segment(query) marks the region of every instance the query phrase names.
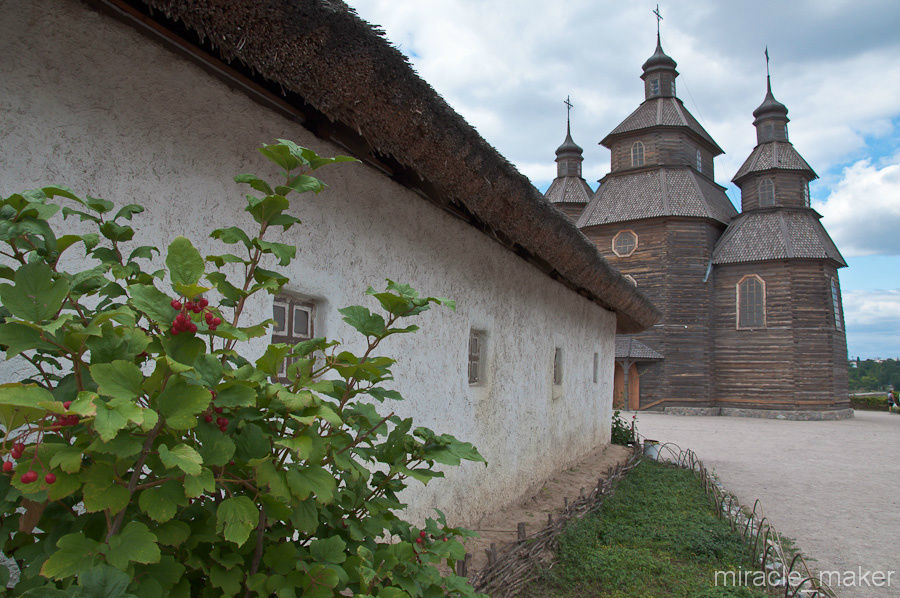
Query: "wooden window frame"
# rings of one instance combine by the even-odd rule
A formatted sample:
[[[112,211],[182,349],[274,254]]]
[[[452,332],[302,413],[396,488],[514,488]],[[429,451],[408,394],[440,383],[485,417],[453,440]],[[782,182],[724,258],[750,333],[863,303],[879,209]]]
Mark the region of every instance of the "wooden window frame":
[[[703,172],[703,168],[702,153],[700,149],[696,149],[696,167],[697,171],[701,173]]]
[[[486,349],[487,344],[486,339],[487,335],[485,331],[472,328],[470,331],[468,347],[468,364],[467,375],[469,386],[477,386],[484,383],[485,373]]]
[[[563,382],[563,349],[555,346],[553,358],[553,386],[561,386]]]
[[[775,185],[773,179],[770,177],[765,177],[760,180],[758,186],[758,202],[760,207],[773,207],[775,204]],[[768,187],[766,194],[766,202],[764,202],[763,186],[767,183],[771,190],[771,196],[768,195]]]
[[[670,88],[671,94],[674,98],[676,95],[676,82],[673,78],[670,82]]]
[[[632,276],[628,274],[624,274],[623,277],[633,285],[636,287],[638,286],[636,279]]]
[[[758,330],[767,328],[767,292],[765,280],[760,276],[756,274],[749,274],[744,276],[736,283],[735,287],[736,291],[735,295],[736,309],[736,330]],[[741,323],[741,286],[749,279],[754,279],[760,283],[762,296],[761,301],[762,310],[761,325],[757,326],[742,326]]]
[[[284,343],[292,345],[315,337],[316,303],[308,298],[287,293],[283,293],[276,296],[273,302],[273,320],[276,307],[281,306],[285,308],[284,328],[273,328],[271,343]],[[294,332],[294,320],[297,310],[306,311],[308,326],[306,335]],[[279,380],[285,380],[288,368],[291,360],[287,358],[282,362],[277,376]]]
[[[834,277],[830,277],[830,283],[829,285],[831,298],[832,312],[834,319],[834,326],[836,330],[844,330],[843,317],[842,300],[838,280]]]
[[[650,79],[650,97],[656,97],[661,95],[661,82],[659,77],[654,77]]]
[[[803,187],[804,207],[810,207],[811,202],[810,198],[809,187],[809,182],[802,182]]]
[[[631,147],[631,164],[633,168],[645,166],[645,151],[644,144],[638,140],[633,143]]]
[[[614,254],[619,257],[628,257],[634,254],[638,247],[639,237],[632,229],[625,229],[616,233],[611,242],[611,249]],[[632,235],[634,239],[634,243],[630,251],[626,252],[620,252],[616,247],[616,242],[622,235],[627,233]]]

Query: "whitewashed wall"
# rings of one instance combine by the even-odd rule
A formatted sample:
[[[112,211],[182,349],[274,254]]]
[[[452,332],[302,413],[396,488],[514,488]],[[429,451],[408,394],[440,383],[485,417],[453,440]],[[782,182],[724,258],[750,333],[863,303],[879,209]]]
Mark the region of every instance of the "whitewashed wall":
[[[535,484],[609,438],[615,324],[614,315],[570,291],[469,226],[443,212],[366,165],[354,164],[319,170],[330,189],[316,196],[308,195],[292,209],[305,222],[286,239],[299,247],[299,259],[291,266],[291,290],[318,299],[317,332],[360,346],[352,330],[342,323],[336,308],[365,301],[363,290],[388,278],[410,284],[426,294],[455,298],[459,310],[435,309],[421,319],[422,332],[386,342],[384,352],[398,358],[395,385],[408,399],[395,407],[399,415],[414,415],[417,423],[476,443],[491,465],[469,465],[408,495],[416,517],[439,506],[455,521],[471,521],[484,511],[513,501],[522,489]],[[231,89],[192,64],[120,23],[73,0],[0,1],[0,195],[55,182],[120,204],[134,201],[148,207],[136,226],[141,242],[165,247],[176,234],[202,241],[211,229],[244,220],[242,190],[230,180],[237,173],[275,174],[254,148],[279,137],[292,139],[327,156],[341,151]],[[467,344],[470,327],[488,331],[488,376],[484,386],[467,385]],[[554,347],[564,349],[564,385],[554,391],[551,380]],[[252,305],[252,317],[271,317],[271,302]],[[594,352],[600,353],[600,382],[592,382]],[[217,252],[218,245],[207,239],[200,251]]]

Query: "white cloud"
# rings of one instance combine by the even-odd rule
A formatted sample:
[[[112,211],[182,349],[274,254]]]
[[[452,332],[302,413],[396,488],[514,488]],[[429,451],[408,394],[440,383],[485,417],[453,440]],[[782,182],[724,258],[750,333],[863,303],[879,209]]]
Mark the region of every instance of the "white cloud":
[[[830,232],[837,244],[847,256],[880,255],[900,255],[900,161],[877,166],[869,159],[863,159],[845,168],[839,181],[832,186],[831,192],[824,202],[815,202],[814,206],[823,216],[823,223]]]
[[[850,356],[866,358],[881,357],[900,357],[900,288],[891,290],[857,291],[844,291],[842,294],[848,341],[848,352]]]

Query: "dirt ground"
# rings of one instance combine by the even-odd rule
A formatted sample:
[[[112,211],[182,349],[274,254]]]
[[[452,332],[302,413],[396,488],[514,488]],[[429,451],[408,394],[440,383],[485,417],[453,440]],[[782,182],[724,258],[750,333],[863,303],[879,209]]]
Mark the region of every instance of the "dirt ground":
[[[472,554],[469,572],[480,570],[487,562],[486,550],[494,543],[498,552],[507,544],[516,540],[518,523],[525,523],[526,535],[542,529],[547,523],[549,514],[556,518],[564,509],[565,499],[576,499],[582,491],[586,494],[597,485],[600,478],[605,478],[608,469],[628,460],[630,449],[617,445],[606,445],[596,449],[572,466],[557,473],[538,488],[533,488],[516,504],[486,515],[479,520],[469,524],[469,528],[478,533],[480,537],[471,539],[466,543],[467,551]]]

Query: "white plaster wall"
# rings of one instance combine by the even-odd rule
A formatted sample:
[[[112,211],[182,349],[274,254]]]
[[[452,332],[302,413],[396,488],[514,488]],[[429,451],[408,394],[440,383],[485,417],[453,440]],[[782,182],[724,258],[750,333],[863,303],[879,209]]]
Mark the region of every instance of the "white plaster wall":
[[[388,278],[411,284],[421,292],[456,299],[459,310],[433,309],[419,320],[423,332],[386,341],[383,352],[397,358],[396,386],[408,400],[389,407],[421,424],[475,443],[490,463],[449,469],[447,478],[408,493],[414,517],[439,507],[455,521],[471,521],[484,511],[510,503],[522,491],[609,438],[615,325],[614,315],[565,288],[468,225],[443,212],[369,167],[356,163],[318,171],[330,187],[319,195],[306,194],[291,209],[305,223],[289,232],[286,241],[298,244],[300,256],[290,268],[291,290],[319,299],[317,332],[360,346],[354,332],[341,322],[337,307],[366,302],[363,290]],[[190,236],[206,254],[222,247],[205,237],[212,228],[244,221],[242,190],[230,180],[237,173],[275,174],[254,148],[276,138],[289,138],[329,156],[341,150],[229,88],[189,62],[120,23],[73,0],[0,1],[0,195],[55,182],[121,204],[135,201],[148,207],[136,226],[141,242],[165,247],[176,234]],[[467,380],[468,334],[471,327],[488,331],[488,377],[482,386],[469,387]],[[555,346],[564,349],[564,385],[553,389],[552,363]],[[251,305],[252,318],[271,317],[270,298]],[[594,352],[600,355],[600,381],[592,382]]]

